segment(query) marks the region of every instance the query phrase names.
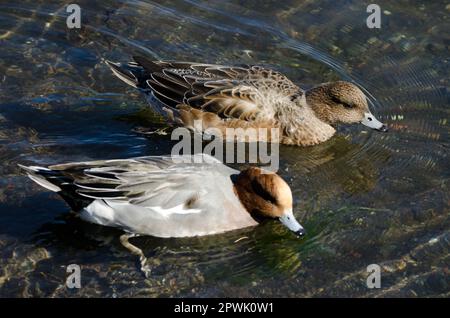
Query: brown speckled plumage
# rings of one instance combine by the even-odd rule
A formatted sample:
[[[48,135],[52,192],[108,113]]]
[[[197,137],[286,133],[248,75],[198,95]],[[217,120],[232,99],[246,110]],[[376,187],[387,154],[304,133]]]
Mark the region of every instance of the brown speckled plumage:
[[[355,84],[342,81],[321,84],[305,92],[281,73],[258,66],[231,66],[165,61],[151,61],[142,57],[134,57],[135,62],[124,64],[107,62],[115,74],[128,84],[140,89],[149,96],[155,109],[175,123],[195,130],[199,129],[203,132],[209,128],[217,128],[227,139],[226,128],[279,128],[279,139],[275,140],[271,135],[267,141],[275,141],[285,144],[306,146],[313,145],[326,141],[334,135],[335,131],[332,125],[339,123],[351,123],[360,122],[368,109],[365,95]],[[194,127],[194,120],[202,120],[200,127]]]

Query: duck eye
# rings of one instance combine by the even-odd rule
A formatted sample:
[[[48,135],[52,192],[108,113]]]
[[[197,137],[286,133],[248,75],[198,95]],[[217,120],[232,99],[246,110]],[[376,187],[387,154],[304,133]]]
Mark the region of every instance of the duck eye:
[[[349,104],[345,102],[334,96],[332,96],[332,100],[337,104],[339,104],[346,108],[352,108],[352,105]]]
[[[369,120],[367,121],[372,121],[372,118],[370,117],[366,118]]]
[[[353,106],[344,102],[341,102],[342,105],[346,108],[353,108]]]

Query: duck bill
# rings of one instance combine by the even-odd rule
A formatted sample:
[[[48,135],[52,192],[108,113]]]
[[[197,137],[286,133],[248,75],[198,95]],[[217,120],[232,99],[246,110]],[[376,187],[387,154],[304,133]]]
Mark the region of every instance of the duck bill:
[[[306,232],[305,231],[305,230],[298,222],[295,218],[293,214],[292,209],[285,211],[285,213],[280,217],[279,218],[280,222],[299,237],[304,236]]]
[[[360,122],[364,125],[368,127],[379,131],[386,132],[388,131],[387,126],[378,120],[374,115],[369,112],[366,112],[362,121]]]

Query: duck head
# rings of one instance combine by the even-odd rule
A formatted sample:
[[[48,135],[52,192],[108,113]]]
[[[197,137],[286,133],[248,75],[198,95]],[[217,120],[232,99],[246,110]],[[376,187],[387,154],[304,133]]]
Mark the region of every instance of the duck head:
[[[295,233],[298,237],[305,235],[305,230],[298,222],[293,214],[293,202],[291,189],[288,185],[281,177],[274,173],[260,169],[260,168],[253,167],[242,171],[234,180],[234,184],[236,192],[241,202],[248,212],[256,219],[265,218],[277,219],[290,230]]]
[[[310,89],[306,93],[306,99],[308,104],[312,109],[318,118],[329,124],[344,123],[361,123],[366,126],[379,131],[386,132],[388,127],[378,120],[370,111],[368,106],[366,97],[362,91],[355,85],[351,83],[343,81],[337,81],[319,85]]]

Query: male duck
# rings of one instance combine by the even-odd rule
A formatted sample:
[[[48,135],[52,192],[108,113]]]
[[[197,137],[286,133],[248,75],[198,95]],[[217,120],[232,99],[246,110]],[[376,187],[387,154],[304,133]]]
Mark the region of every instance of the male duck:
[[[223,136],[227,137],[227,128],[277,128],[280,136],[276,141],[284,144],[305,146],[318,144],[331,138],[335,132],[334,124],[341,123],[361,123],[371,128],[381,131],[387,131],[387,127],[371,114],[364,93],[354,84],[343,81],[324,83],[305,91],[300,88],[281,73],[258,66],[231,66],[165,61],[153,61],[135,55],[134,62],[123,64],[106,61],[113,73],[126,83],[144,92],[149,98],[154,109],[174,122],[195,130],[199,130],[194,121],[201,121],[200,129],[203,132],[210,128],[219,129]],[[274,140],[269,133],[268,138]]]
[[[293,201],[290,186],[277,174],[253,167],[240,172],[224,165],[218,160],[205,154],[170,157],[156,156],[114,160],[96,161],[54,165],[47,168],[32,166],[21,166],[32,180],[44,187],[59,194],[84,220],[101,225],[117,227],[131,233],[164,237],[185,237],[209,235],[257,225],[260,218],[271,218],[278,219],[289,229],[299,236],[305,235],[304,228],[295,220],[292,207]]]

